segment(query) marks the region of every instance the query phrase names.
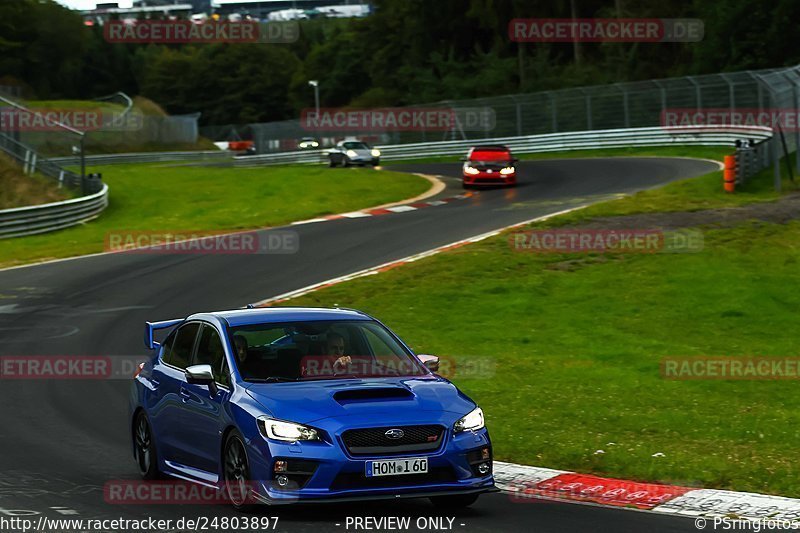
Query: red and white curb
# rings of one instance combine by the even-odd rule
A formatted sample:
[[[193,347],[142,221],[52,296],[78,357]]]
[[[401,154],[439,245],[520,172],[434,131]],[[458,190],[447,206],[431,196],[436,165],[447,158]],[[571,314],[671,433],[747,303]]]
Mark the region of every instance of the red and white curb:
[[[455,201],[469,198],[475,195],[471,192],[467,192],[459,195],[439,200],[423,201],[406,204],[387,207],[382,207],[365,210],[308,219],[291,223],[291,225],[302,225],[346,218],[361,218],[413,211],[429,207],[433,207],[447,204]]]
[[[571,472],[495,461],[494,466],[495,483],[503,492],[508,493],[512,501],[520,503],[548,500],[566,501],[650,511],[659,513],[707,518],[723,518],[781,524],[787,528],[792,524],[796,528],[800,527],[800,500],[761,494],[710,489],[703,489],[621,480]]]

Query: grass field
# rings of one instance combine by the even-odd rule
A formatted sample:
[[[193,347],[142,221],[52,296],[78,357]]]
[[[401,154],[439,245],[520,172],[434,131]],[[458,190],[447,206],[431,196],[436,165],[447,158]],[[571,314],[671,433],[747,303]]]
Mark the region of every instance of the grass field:
[[[129,230],[172,231],[208,231],[246,229],[280,225],[312,217],[350,211],[412,197],[427,191],[431,182],[411,174],[361,169],[329,169],[325,167],[300,166],[245,168],[182,166],[163,164],[139,165],[116,165],[90,168],[89,172],[101,172],[110,189],[110,205],[100,218],[83,226],[43,235],[6,240],[0,248],[0,266],[9,266],[48,259],[74,256],[103,251],[106,233]]]
[[[27,176],[23,174],[21,166],[4,154],[0,154],[0,209],[4,209],[49,203],[70,198],[72,194],[66,189],[59,189],[57,185],[53,180],[38,174]]]
[[[287,302],[292,305],[337,305],[361,309],[382,319],[420,353],[433,353],[455,359],[483,361],[486,372],[459,378],[457,370],[453,380],[485,409],[497,459],[631,479],[800,496],[800,479],[793,455],[800,437],[800,398],[797,381],[675,381],[662,378],[660,364],[663,358],[686,356],[800,356],[794,333],[800,306],[800,292],[790,289],[800,283],[800,222],[781,224],[745,220],[726,228],[704,227],[704,250],[694,254],[540,254],[515,252],[510,246],[508,233],[382,273],[341,284]],[[771,173],[767,170],[733,201],[721,192],[721,183],[706,187],[709,177],[678,183],[592,208],[594,215],[675,210],[693,193],[702,194],[705,205],[767,201]],[[581,222],[585,216],[566,216],[567,222]],[[699,208],[698,200],[682,207]]]

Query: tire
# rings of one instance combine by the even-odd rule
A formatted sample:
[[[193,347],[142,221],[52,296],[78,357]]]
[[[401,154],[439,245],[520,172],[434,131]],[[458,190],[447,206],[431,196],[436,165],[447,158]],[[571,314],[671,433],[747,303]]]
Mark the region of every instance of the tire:
[[[150,424],[148,419],[144,411],[140,411],[136,417],[134,422],[132,434],[135,458],[142,478],[146,480],[154,480],[159,478],[158,463],[155,445]]]
[[[462,188],[465,190],[471,189],[472,187],[472,186],[462,181]]]
[[[331,168],[335,168],[337,165],[333,157],[330,157],[329,160],[329,167]]]
[[[430,499],[433,505],[442,509],[462,509],[467,507],[476,502],[480,494],[466,494],[462,495],[455,495],[432,497]]]
[[[250,487],[251,478],[245,443],[238,431],[234,430],[228,436],[224,443],[222,457],[222,472],[225,497],[236,510],[242,512],[251,512],[255,507],[252,502]]]
[[[343,161],[343,166],[346,167],[346,168],[351,166],[352,164],[349,158],[345,157]]]

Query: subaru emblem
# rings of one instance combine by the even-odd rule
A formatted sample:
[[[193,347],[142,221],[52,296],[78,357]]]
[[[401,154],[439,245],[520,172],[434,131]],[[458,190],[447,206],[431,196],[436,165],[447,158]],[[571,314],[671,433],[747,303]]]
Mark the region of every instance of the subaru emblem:
[[[385,432],[385,436],[390,439],[399,439],[403,437],[405,433],[402,429],[390,429]]]

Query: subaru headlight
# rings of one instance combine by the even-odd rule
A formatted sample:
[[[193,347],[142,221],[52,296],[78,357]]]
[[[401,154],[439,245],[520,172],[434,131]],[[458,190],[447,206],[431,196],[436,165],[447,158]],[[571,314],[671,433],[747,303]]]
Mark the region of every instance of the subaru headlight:
[[[464,165],[463,169],[466,174],[475,175],[480,173],[481,172],[477,169],[473,167],[468,165]]]
[[[371,155],[374,157],[380,157],[381,153],[378,149],[372,149],[371,151]]]
[[[515,172],[515,168],[513,167],[506,167],[500,170],[500,172],[501,175],[509,175],[514,173]]]
[[[485,424],[483,412],[481,408],[477,407],[475,409],[457,421],[454,425],[454,433],[457,433],[469,430],[474,431],[484,428]]]
[[[264,437],[271,439],[290,442],[303,441],[320,441],[318,431],[312,428],[291,422],[283,421],[270,418],[265,416],[262,416],[257,419],[259,430]]]
[[[350,149],[346,151],[346,155],[351,158],[353,158],[357,157],[358,154],[353,150],[350,150]]]

